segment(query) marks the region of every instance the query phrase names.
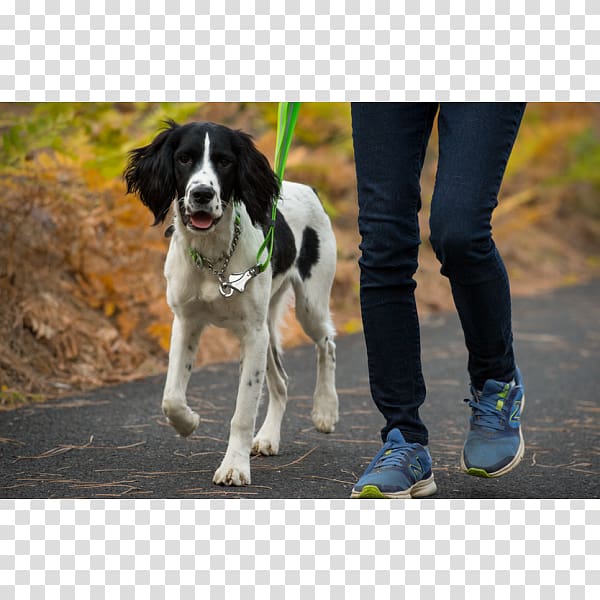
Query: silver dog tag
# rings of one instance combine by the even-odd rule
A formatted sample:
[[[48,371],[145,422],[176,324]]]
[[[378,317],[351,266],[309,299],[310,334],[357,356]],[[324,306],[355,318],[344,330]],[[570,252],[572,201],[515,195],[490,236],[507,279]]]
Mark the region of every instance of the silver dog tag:
[[[241,273],[233,273],[228,276],[228,281],[221,280],[219,288],[220,292],[224,297],[229,297],[233,294],[234,290],[240,293],[243,293],[248,282],[260,272],[255,266]]]

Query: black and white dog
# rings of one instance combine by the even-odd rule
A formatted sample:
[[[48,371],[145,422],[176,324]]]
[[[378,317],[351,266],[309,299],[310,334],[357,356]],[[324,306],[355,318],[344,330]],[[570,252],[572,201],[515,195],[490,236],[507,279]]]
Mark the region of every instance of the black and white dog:
[[[128,193],[136,193],[155,215],[155,225],[163,222],[173,204],[174,223],[167,231],[172,234],[164,270],[167,283],[167,301],[174,315],[167,376],[161,407],[171,425],[183,436],[191,435],[201,420],[186,404],[186,390],[203,327],[211,324],[231,330],[241,340],[240,378],[228,446],[223,460],[212,479],[215,484],[242,485],[251,483],[249,453],[273,455],[279,452],[281,423],[287,401],[287,376],[281,364],[278,326],[293,290],[296,301],[296,316],[317,349],[317,376],[312,413],[313,424],[321,432],[332,432],[338,419],[338,399],[335,386],[335,358],[334,331],[329,310],[329,300],[336,264],[336,243],[329,220],[312,188],[301,184],[284,182],[281,187],[265,156],[258,151],[249,135],[212,123],[192,123],[180,126],[171,120],[149,145],[131,151],[124,174]],[[272,204],[279,196],[272,261],[262,273],[247,270],[257,264],[257,252],[271,223]],[[270,395],[265,422],[254,437],[255,422],[265,374]]]

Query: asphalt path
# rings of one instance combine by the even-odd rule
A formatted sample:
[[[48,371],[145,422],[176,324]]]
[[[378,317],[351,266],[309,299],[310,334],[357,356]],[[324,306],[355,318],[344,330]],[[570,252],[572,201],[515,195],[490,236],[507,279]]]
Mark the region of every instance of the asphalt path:
[[[206,367],[193,372],[189,390],[189,403],[201,416],[201,424],[195,434],[183,440],[165,421],[159,405],[165,375],[0,413],[0,498],[348,498],[353,484],[379,448],[383,421],[370,399],[364,345],[362,334],[337,338],[337,382],[340,401],[340,421],[334,433],[322,434],[313,429],[310,413],[316,363],[312,345],[287,351],[283,360],[290,379],[290,399],[283,425],[281,450],[277,457],[252,457],[252,484],[239,489],[212,485],[212,476],[225,451],[237,384],[238,362]],[[430,448],[438,491],[435,498],[600,498],[600,280],[530,298],[514,299],[513,308],[516,353],[526,387],[526,404],[522,422],[526,446],[524,459],[516,470],[499,479],[483,479],[462,474],[459,467],[460,453],[468,425],[466,354],[457,315],[448,312],[422,320],[423,367],[429,395],[421,413],[430,431]],[[262,404],[259,419],[264,415],[266,402]]]

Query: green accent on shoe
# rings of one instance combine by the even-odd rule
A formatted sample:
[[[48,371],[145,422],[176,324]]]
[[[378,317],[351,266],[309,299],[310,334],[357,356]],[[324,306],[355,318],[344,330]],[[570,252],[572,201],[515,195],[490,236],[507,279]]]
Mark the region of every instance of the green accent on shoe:
[[[470,468],[465,472],[470,475],[485,478],[491,478],[491,476],[485,470],[476,468]]]
[[[379,499],[385,499],[386,497],[376,486],[372,485],[365,485],[363,489],[359,494],[359,498],[364,499],[374,498]]]

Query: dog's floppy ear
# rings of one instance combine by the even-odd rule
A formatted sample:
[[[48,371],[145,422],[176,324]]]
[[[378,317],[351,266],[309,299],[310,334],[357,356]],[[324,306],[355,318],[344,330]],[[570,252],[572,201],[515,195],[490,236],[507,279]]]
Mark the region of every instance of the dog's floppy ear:
[[[127,185],[127,193],[136,193],[144,205],[150,208],[155,218],[154,225],[161,223],[165,219],[172,201],[177,194],[176,183],[173,168],[173,146],[169,141],[174,131],[178,129],[179,125],[170,119],[166,124],[166,128],[157,135],[149,145],[135,149],[129,152],[129,160],[124,175]]]
[[[253,142],[251,136],[241,131],[236,131],[236,145],[238,164],[238,170],[234,193],[235,200],[243,202],[253,223],[265,226],[269,225],[271,220],[271,211],[272,205],[279,195],[279,180],[271,168],[267,159],[262,153],[258,151]]]

